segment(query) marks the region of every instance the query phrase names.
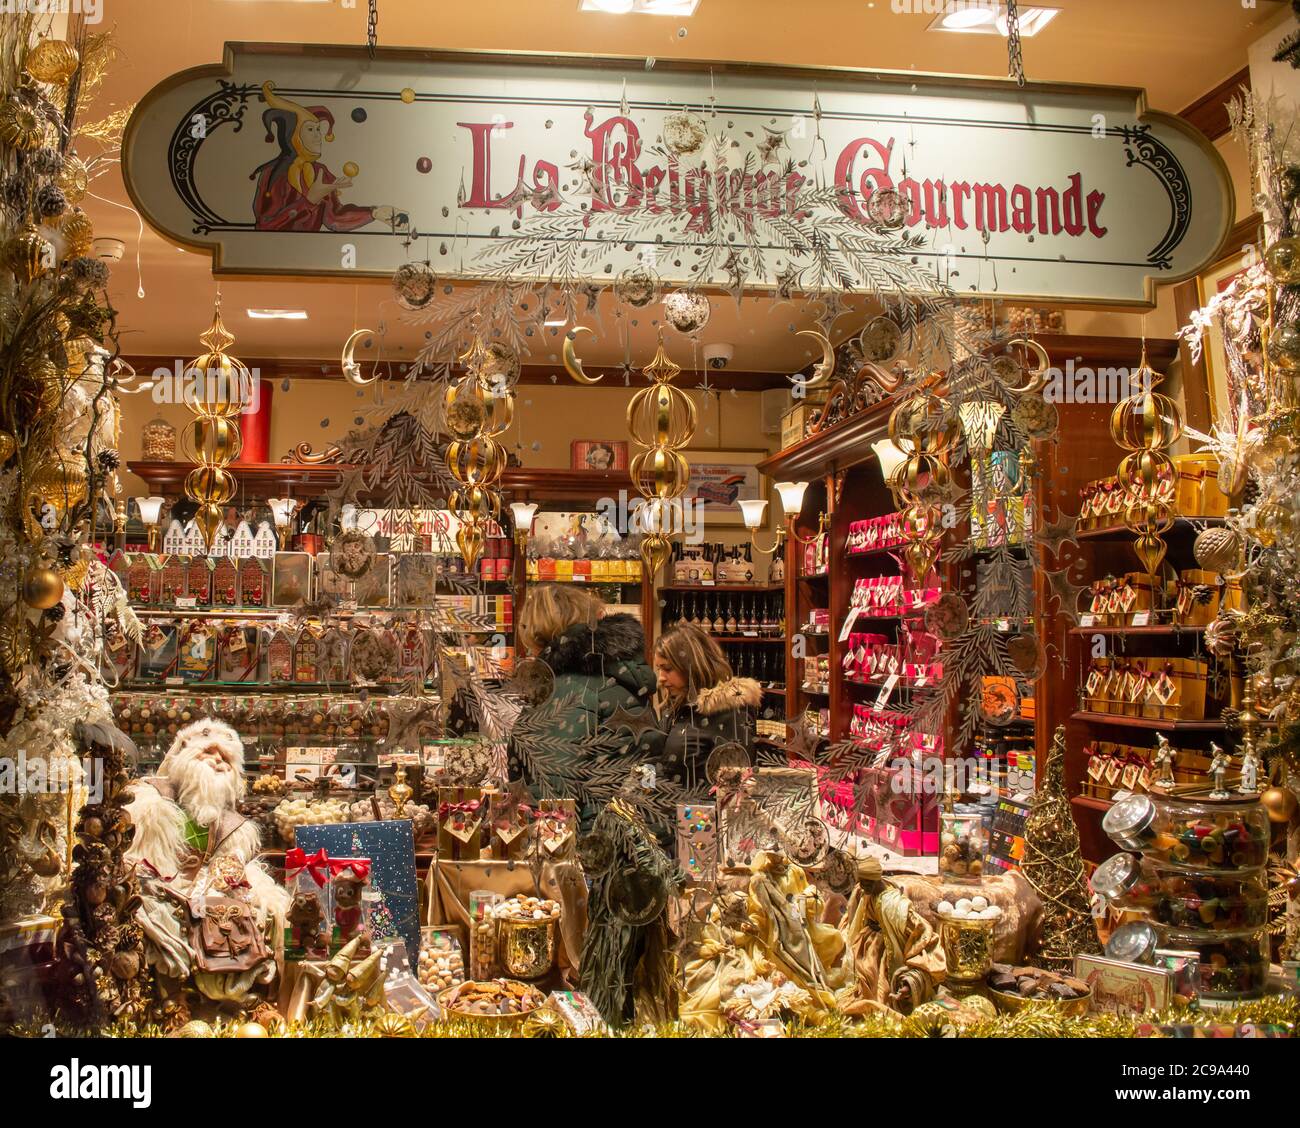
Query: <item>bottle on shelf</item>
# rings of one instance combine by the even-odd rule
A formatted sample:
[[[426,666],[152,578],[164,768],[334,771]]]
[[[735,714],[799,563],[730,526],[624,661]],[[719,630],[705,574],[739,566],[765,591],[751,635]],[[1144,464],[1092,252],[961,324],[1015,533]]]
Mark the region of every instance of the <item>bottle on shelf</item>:
[[[725,625],[725,633],[730,636],[735,636],[739,630],[738,622],[735,613],[733,597],[729,597],[727,601]]]

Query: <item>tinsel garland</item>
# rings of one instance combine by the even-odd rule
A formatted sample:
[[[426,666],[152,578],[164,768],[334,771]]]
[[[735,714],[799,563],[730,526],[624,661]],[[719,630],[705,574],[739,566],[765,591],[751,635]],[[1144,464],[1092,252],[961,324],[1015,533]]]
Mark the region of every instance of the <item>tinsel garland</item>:
[[[1206,1026],[1253,1024],[1285,1027],[1293,1038],[1300,1020],[1300,997],[1279,994],[1226,1009],[1204,1010],[1193,1007],[1167,1010],[1137,1017],[1105,1014],[1066,1018],[1051,1004],[1031,1005],[1019,1013],[1000,1016],[960,1028],[929,1013],[918,1016],[868,1014],[857,1019],[835,1014],[816,1024],[793,1020],[783,1026],[786,1037],[845,1038],[1088,1038],[1111,1039],[1135,1037],[1139,1027],[1147,1024]],[[337,1028],[321,1021],[287,1025],[268,1032],[269,1037],[295,1038],[394,1037],[394,1029],[406,1029],[410,1036],[425,1038],[500,1038],[554,1036],[554,1027],[533,1032],[526,1025],[509,1027],[471,1019],[453,1019],[431,1024],[418,1031],[391,1022],[391,1014]],[[642,1038],[698,1038],[707,1036],[678,1022],[591,1035],[597,1037]],[[123,1022],[85,1034],[110,1038],[164,1038],[169,1032],[157,1025]],[[215,1025],[213,1037],[230,1038],[247,1036],[240,1023]],[[33,1024],[8,1030],[10,1036],[42,1037],[43,1026]]]

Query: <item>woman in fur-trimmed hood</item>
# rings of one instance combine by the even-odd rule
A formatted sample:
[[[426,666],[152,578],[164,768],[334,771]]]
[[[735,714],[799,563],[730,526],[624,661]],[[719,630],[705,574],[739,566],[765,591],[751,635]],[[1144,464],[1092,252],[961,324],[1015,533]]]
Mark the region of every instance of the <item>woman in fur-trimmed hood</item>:
[[[510,746],[511,777],[522,778],[536,798],[577,798],[584,831],[595,816],[595,804],[583,802],[575,783],[587,784],[596,759],[625,752],[633,741],[629,730],[604,725],[619,708],[634,713],[649,707],[655,680],[645,660],[645,635],[638,619],[625,613],[606,614],[600,599],[567,583],[529,586],[518,624],[518,639],[524,655],[544,661],[554,676],[553,694],[521,717]]]
[[[708,791],[706,764],[710,753],[720,744],[737,743],[752,753],[755,717],[762,700],[762,687],[752,678],[735,677],[717,641],[692,623],[676,625],[656,640],[654,651],[654,672],[658,683],[653,705],[662,737],[658,758],[658,774],[690,794],[702,798]]]

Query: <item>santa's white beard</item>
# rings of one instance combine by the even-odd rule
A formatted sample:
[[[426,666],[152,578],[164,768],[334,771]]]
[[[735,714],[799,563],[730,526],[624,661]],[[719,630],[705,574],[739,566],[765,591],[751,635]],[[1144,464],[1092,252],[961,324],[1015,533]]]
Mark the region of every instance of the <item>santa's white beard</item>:
[[[235,770],[217,771],[198,756],[198,749],[177,754],[165,775],[176,788],[176,801],[198,825],[215,829],[222,815],[236,808],[241,790],[241,779]]]

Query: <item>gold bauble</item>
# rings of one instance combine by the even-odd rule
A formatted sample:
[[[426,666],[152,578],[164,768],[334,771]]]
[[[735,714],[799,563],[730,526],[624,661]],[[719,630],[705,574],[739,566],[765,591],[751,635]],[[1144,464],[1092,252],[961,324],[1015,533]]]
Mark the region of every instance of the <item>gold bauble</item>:
[[[1289,530],[1291,522],[1289,510],[1275,498],[1267,498],[1256,505],[1253,512],[1253,520],[1248,526],[1248,533],[1262,546],[1269,547],[1274,544],[1279,534],[1284,534]]]
[[[92,248],[94,237],[93,223],[84,212],[79,209],[66,214],[59,226],[59,230],[66,243],[64,257],[69,259],[88,255]]]
[[[1300,281],[1300,240],[1293,238],[1284,238],[1278,240],[1266,249],[1264,259],[1267,270],[1278,282],[1287,285]]]
[[[41,610],[46,610],[53,607],[61,601],[64,591],[64,582],[57,572],[48,567],[39,566],[29,570],[23,578],[22,587],[22,598],[30,607]]]
[[[0,248],[5,266],[15,274],[22,285],[29,285],[48,269],[48,243],[35,225],[29,222]]]
[[[546,1007],[542,1007],[533,1011],[524,1022],[522,1032],[525,1037],[536,1038],[558,1038],[568,1036],[568,1027],[558,1013]]]
[[[671,544],[667,537],[659,533],[651,533],[643,537],[640,548],[640,553],[645,569],[647,582],[652,582],[654,578],[667,561],[671,553]]]
[[[14,437],[11,433],[4,431],[0,431],[0,465],[6,463],[12,456],[16,449],[16,441]]]
[[[38,81],[54,85],[65,85],[75,72],[80,61],[78,53],[74,47],[65,41],[53,39],[45,39],[34,47],[28,54],[23,65],[25,72]]]
[[[45,123],[35,109],[11,98],[0,105],[0,143],[9,147],[25,151],[31,151],[39,147],[44,139]]]
[[[381,1038],[413,1038],[417,1036],[418,1032],[410,1017],[392,1012],[386,1012],[376,1019],[373,1026],[374,1033]]]
[[[1137,537],[1134,543],[1134,551],[1144,566],[1147,574],[1152,575],[1156,574],[1167,553],[1167,547],[1164,541],[1160,536],[1150,532],[1144,532]]]
[[[198,1038],[209,1038],[214,1037],[214,1031],[210,1024],[202,1020],[195,1019],[187,1022],[172,1033],[170,1037],[179,1039]]]
[[[1260,798],[1261,804],[1265,809],[1271,822],[1281,825],[1288,824],[1296,813],[1298,802],[1295,793],[1288,788],[1280,786],[1273,786],[1264,791]]]
[[[1226,526],[1206,528],[1197,535],[1193,547],[1193,554],[1200,567],[1206,570],[1218,573],[1228,573],[1235,569],[1240,561],[1243,544],[1242,539],[1236,530]]]
[[[268,1031],[261,1023],[249,1021],[238,1025],[234,1030],[234,1038],[265,1038],[269,1037]]]
[[[56,451],[34,469],[28,476],[27,486],[29,495],[52,507],[60,523],[68,512],[78,506],[86,499],[87,485],[87,474],[84,461],[73,455]]]
[[[83,161],[73,154],[66,154],[63,168],[56,180],[57,186],[62,190],[69,205],[76,205],[84,198],[88,189],[89,177],[88,170]]]

